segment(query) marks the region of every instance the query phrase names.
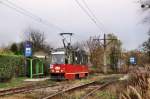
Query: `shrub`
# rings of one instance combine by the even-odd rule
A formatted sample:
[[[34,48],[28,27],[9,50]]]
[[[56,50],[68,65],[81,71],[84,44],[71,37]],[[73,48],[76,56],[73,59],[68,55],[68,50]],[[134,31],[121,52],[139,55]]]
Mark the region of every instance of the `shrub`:
[[[0,55],[0,80],[1,82],[10,80],[13,76],[20,76],[24,74],[24,73],[23,70],[24,72],[23,61],[23,57],[21,56],[12,56],[4,55]]]

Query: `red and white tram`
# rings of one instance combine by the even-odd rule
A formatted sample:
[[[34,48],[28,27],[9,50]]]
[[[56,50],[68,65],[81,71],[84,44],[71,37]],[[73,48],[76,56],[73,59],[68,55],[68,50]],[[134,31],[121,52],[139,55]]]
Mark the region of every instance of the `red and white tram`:
[[[50,58],[52,59],[50,67],[50,73],[51,79],[69,79],[69,80],[73,79],[77,79],[87,77],[89,73],[87,64],[88,60],[88,57],[85,51],[81,50],[70,50],[68,51],[64,49],[57,49],[51,52],[51,54],[52,57]]]

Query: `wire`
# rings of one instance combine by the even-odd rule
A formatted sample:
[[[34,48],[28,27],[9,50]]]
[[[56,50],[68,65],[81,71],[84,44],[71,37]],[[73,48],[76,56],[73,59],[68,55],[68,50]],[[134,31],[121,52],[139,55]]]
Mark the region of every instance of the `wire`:
[[[79,6],[86,14],[93,22],[98,28],[100,31],[100,32],[104,30],[98,25],[96,20],[90,15],[92,14],[88,14],[90,13],[82,6],[78,0],[75,0],[75,1]]]
[[[55,29],[59,30],[59,31],[64,32],[64,30],[61,28],[55,25],[55,24],[50,23],[49,22],[36,15],[31,13],[32,13],[9,1],[8,0],[5,0],[5,2],[1,1],[1,4],[2,4],[16,11],[17,12],[33,19],[34,20],[45,25],[54,27]],[[6,4],[5,2],[9,3],[9,4]],[[10,4],[10,5],[9,4]]]
[[[105,27],[101,21],[99,21],[99,20],[93,12],[89,7],[85,0],[81,0],[84,4],[85,6],[91,14],[99,24],[101,24],[104,29],[104,31],[106,31]]]

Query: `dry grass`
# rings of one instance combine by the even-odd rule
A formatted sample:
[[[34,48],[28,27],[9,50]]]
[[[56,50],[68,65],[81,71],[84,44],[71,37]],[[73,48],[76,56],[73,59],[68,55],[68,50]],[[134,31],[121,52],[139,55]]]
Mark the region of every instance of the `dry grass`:
[[[81,96],[83,96],[85,93],[84,91],[74,91],[73,93],[64,93],[55,98],[54,99],[81,99]],[[52,99],[53,99],[53,98]]]
[[[130,77],[125,86],[125,89],[120,93],[119,98],[120,99],[150,99],[150,92],[149,94],[150,90],[150,69],[148,68],[132,68],[130,71],[129,76],[130,74]]]

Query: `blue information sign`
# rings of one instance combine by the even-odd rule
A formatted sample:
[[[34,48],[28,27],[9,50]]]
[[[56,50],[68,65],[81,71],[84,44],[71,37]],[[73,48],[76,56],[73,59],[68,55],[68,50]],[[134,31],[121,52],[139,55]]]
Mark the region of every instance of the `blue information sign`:
[[[25,42],[25,52],[24,50],[25,54],[24,52],[25,57],[31,57],[32,55],[32,43],[30,41],[26,41],[28,42]]]
[[[134,57],[130,57],[130,64],[135,65],[136,63],[136,58]]]

